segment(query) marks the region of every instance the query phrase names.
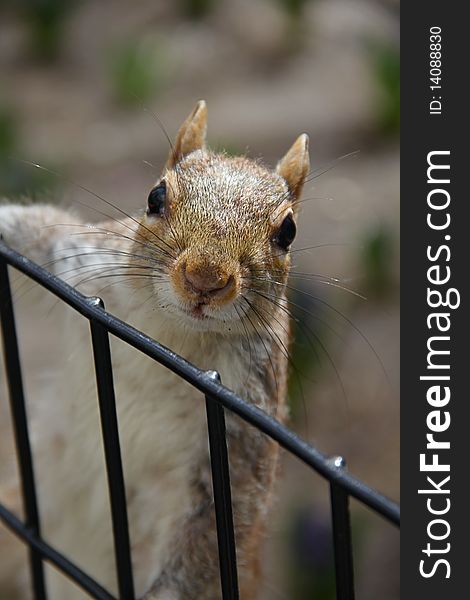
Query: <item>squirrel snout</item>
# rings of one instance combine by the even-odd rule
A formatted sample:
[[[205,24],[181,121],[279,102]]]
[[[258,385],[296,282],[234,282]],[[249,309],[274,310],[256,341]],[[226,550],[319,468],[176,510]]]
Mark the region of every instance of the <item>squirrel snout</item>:
[[[233,274],[219,268],[203,264],[191,263],[189,264],[185,262],[181,266],[181,272],[185,287],[188,291],[198,295],[213,298],[217,298],[222,300],[231,296],[235,288],[235,279]]]

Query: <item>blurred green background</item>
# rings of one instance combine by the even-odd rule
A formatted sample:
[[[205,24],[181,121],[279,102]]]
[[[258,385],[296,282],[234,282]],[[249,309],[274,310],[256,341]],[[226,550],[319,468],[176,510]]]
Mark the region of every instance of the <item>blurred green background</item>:
[[[141,209],[169,149],[153,111],[172,137],[198,98],[206,98],[209,108],[209,139],[212,146],[260,157],[273,166],[299,133],[306,130],[311,140],[312,176],[306,187],[289,291],[295,313],[293,359],[295,366],[290,388],[292,426],[327,454],[344,454],[351,472],[398,501],[399,493],[399,426],[398,381],[399,309],[398,299],[399,181],[398,150],[399,106],[399,3],[394,0],[179,0],[174,2],[107,0],[0,0],[0,198],[96,203],[67,181],[71,178],[126,209]],[[283,479],[266,550],[263,599],[331,600],[334,592],[327,484],[292,458],[284,456]],[[358,600],[399,599],[398,532],[352,501],[357,593]],[[59,178],[26,163],[33,161],[62,173]],[[100,218],[90,210],[91,221]]]

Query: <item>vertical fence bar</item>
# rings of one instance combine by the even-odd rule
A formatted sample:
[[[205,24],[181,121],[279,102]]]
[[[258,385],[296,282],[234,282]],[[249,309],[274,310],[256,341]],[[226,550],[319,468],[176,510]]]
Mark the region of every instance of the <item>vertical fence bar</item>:
[[[38,510],[31,449],[29,438],[23,384],[10,284],[6,261],[0,257],[0,317],[7,378],[11,410],[14,428],[14,435],[19,461],[23,501],[26,519],[24,525],[39,538],[40,534],[39,514]],[[32,583],[35,600],[46,600],[46,591],[42,558],[38,551],[29,546],[28,550],[32,576]]]
[[[134,589],[131,559],[125,487],[120,447],[112,368],[108,330],[98,322],[91,320],[90,323],[96,375],[97,387],[107,474],[114,536],[114,542],[119,594],[120,600],[134,600]],[[90,302],[98,306],[104,307],[102,300],[98,298],[90,298]]]
[[[206,407],[214,499],[218,543],[220,576],[223,600],[238,600],[239,594],[233,520],[230,481],[226,435],[224,407],[206,395]],[[219,373],[209,370],[208,375],[215,380],[220,381]]]
[[[349,507],[349,496],[346,491],[332,481],[330,481],[330,493],[332,516],[334,550],[335,564],[336,596],[337,600],[354,600],[355,596],[354,589],[354,582],[352,548],[351,531]],[[335,457],[333,463],[339,470],[345,468],[345,460],[341,457]]]

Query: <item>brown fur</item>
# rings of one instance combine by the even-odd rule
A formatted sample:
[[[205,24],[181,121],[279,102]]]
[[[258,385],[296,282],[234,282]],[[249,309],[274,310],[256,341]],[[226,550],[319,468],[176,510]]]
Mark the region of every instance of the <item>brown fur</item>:
[[[99,225],[86,239],[87,245],[111,251],[112,261],[128,257],[130,270],[129,285],[152,287],[150,310],[139,298],[132,306],[127,318],[149,327],[149,332],[200,367],[219,369],[223,382],[248,401],[280,420],[284,419],[288,367],[286,353],[289,342],[289,324],[285,288],[290,265],[289,251],[276,238],[285,219],[295,219],[302,185],[309,168],[307,136],[301,135],[273,171],[245,157],[231,157],[208,150],[205,143],[207,108],[201,101],[182,125],[161,178],[167,188],[163,211]],[[147,589],[149,580],[156,579],[145,600],[219,600],[220,590],[217,543],[209,461],[203,410],[190,387],[153,364],[128,364],[131,358],[116,346],[112,359],[125,374],[126,428],[131,443],[124,455],[130,477],[128,505],[130,518],[141,523],[137,545],[133,546],[134,565],[150,572],[141,589]],[[256,429],[227,412],[227,432],[241,600],[254,600],[260,581],[260,554],[278,471],[278,446]],[[60,224],[70,222],[70,215],[49,207],[17,207],[0,205],[0,228],[8,244],[19,247],[20,241],[34,260],[44,263],[56,257],[57,244],[65,241]],[[166,397],[157,399],[163,412],[157,413],[153,404],[147,417],[129,405],[142,399],[137,391],[145,384],[146,396],[164,386]],[[168,465],[150,463],[168,474],[163,484],[143,469],[142,479],[135,475],[144,453],[148,462],[158,448]],[[168,509],[162,518],[167,532],[162,550],[157,553],[155,541],[162,528],[151,496],[159,484]],[[163,425],[173,428],[171,437],[152,440],[154,428]],[[105,569],[108,557],[106,544],[96,566]],[[175,505],[183,496],[179,491],[184,489],[184,501],[175,517]],[[149,495],[138,505],[140,486]],[[100,437],[89,430],[94,444]],[[83,233],[81,222],[77,222],[77,233]],[[185,404],[192,393],[194,404]],[[90,517],[84,508],[81,518]],[[153,417],[159,423],[147,424]],[[159,322],[152,331],[153,319]],[[91,427],[85,418],[83,427]]]
[[[150,239],[153,234],[166,245],[178,248],[178,256],[170,268],[173,285],[190,311],[198,301],[215,311],[231,304],[244,288],[253,286],[261,291],[253,300],[255,313],[248,311],[249,319],[244,326],[252,332],[259,320],[266,322],[272,334],[264,337],[265,352],[252,357],[257,372],[252,389],[248,374],[244,396],[280,420],[284,420],[287,377],[287,361],[285,353],[289,340],[284,290],[290,262],[288,253],[280,251],[272,242],[276,231],[287,214],[296,212],[296,203],[309,168],[307,135],[301,135],[278,165],[275,173],[244,157],[231,157],[213,153],[205,147],[206,106],[200,102],[182,126],[162,178],[167,184],[168,208],[165,218],[150,219],[140,231],[143,238]],[[227,429],[241,599],[255,599],[260,582],[260,553],[278,471],[278,446],[261,433],[233,415],[227,415]],[[215,600],[220,598],[217,545],[209,466],[206,461],[198,470],[193,481],[194,511],[181,530],[166,569],[146,598],[174,598]],[[221,288],[232,282],[223,294],[205,295],[194,289],[193,281],[199,289]],[[266,281],[257,282],[257,273],[262,273]],[[277,306],[270,301],[269,295],[275,296]],[[174,589],[174,595],[164,595]],[[188,286],[188,271],[191,281]]]

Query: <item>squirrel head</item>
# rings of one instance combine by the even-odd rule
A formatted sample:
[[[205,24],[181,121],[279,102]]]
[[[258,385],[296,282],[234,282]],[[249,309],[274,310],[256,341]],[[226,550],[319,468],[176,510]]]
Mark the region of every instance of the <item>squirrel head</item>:
[[[149,193],[147,210],[141,221],[137,240],[146,240],[150,252],[154,253],[160,274],[154,286],[159,303],[167,312],[199,330],[240,333],[255,326],[256,321],[268,319],[276,305],[284,296],[290,262],[289,249],[295,236],[298,201],[305,178],[309,171],[308,138],[306,134],[300,135],[273,171],[246,157],[230,157],[223,153],[214,153],[206,147],[207,110],[205,101],[200,101],[181,126],[160,179]]]

